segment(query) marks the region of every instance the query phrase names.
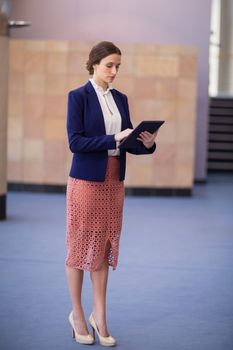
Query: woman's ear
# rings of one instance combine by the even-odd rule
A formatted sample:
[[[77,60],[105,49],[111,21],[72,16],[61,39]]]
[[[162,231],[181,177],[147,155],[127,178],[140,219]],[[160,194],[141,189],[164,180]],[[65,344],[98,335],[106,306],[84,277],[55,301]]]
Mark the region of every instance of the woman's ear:
[[[99,63],[96,63],[92,65],[94,72],[97,68],[98,65],[99,67]]]

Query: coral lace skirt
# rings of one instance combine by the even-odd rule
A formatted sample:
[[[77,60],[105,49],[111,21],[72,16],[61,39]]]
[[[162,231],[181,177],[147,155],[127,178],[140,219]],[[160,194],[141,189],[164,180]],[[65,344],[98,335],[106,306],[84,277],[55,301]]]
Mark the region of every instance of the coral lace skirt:
[[[115,271],[118,261],[119,245],[122,223],[122,216],[124,197],[124,186],[122,181],[119,181],[119,157],[109,156],[105,180],[104,182],[98,182],[82,180],[70,177],[68,178],[67,189],[67,223],[66,238],[67,250],[66,265],[71,267],[89,271],[95,271],[99,269],[106,258],[109,264]]]

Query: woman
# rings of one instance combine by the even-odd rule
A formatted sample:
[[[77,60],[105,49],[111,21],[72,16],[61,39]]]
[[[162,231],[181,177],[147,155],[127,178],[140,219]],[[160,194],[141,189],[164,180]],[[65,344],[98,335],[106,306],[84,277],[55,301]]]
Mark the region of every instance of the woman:
[[[116,76],[121,63],[121,51],[113,43],[104,41],[97,44],[90,52],[86,68],[92,78],[83,86],[69,92],[68,105],[67,130],[70,150],[73,154],[73,159],[67,185],[67,247],[66,270],[72,305],[72,311],[69,316],[73,334],[77,342],[84,344],[93,344],[96,331],[102,346],[116,346],[116,341],[108,332],[106,320],[106,294],[109,266],[115,269],[117,265],[120,235],[122,222],[122,213],[124,197],[123,181],[125,176],[126,150],[118,150],[118,144],[133,131],[129,113],[127,98],[124,94],[112,88],[111,84]],[[88,331],[81,302],[81,294],[84,271],[90,271],[90,276],[93,286],[93,312],[88,319],[93,330],[93,337]],[[141,146],[127,151],[134,154],[150,154],[155,151],[155,135],[145,131],[140,136]]]

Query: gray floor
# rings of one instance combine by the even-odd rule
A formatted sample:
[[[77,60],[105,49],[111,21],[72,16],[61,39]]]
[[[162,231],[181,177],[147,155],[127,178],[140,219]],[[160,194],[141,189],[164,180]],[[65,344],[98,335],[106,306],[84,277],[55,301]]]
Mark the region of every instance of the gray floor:
[[[118,269],[110,272],[108,295],[108,322],[110,331],[118,340],[118,347],[124,350],[183,350],[233,350],[233,176],[212,176],[207,185],[196,185],[193,198],[171,198],[163,197],[143,198],[127,197],[125,203],[124,220]],[[8,194],[8,208],[9,220],[0,224],[0,264],[1,268],[0,305],[0,350],[18,349],[22,350],[57,349],[67,350],[88,347],[75,343],[72,339],[67,317],[70,310],[70,303],[64,268],[65,250],[65,196],[57,194],[19,193],[13,192]],[[92,303],[91,283],[87,272],[84,279],[83,298],[84,307],[87,317],[91,311]],[[93,348],[101,348],[98,343]]]

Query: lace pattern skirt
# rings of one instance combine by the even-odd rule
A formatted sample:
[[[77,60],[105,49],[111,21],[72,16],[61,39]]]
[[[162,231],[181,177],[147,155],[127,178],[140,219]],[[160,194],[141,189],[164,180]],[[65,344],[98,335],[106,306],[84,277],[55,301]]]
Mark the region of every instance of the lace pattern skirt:
[[[66,241],[67,249],[66,266],[89,271],[95,271],[99,269],[106,258],[109,264],[115,271],[118,261],[119,245],[122,223],[122,217],[124,197],[124,186],[122,181],[119,181],[119,157],[109,156],[105,180],[104,182],[98,182],[82,180],[69,177],[67,185],[67,196],[66,194],[67,206]]]

